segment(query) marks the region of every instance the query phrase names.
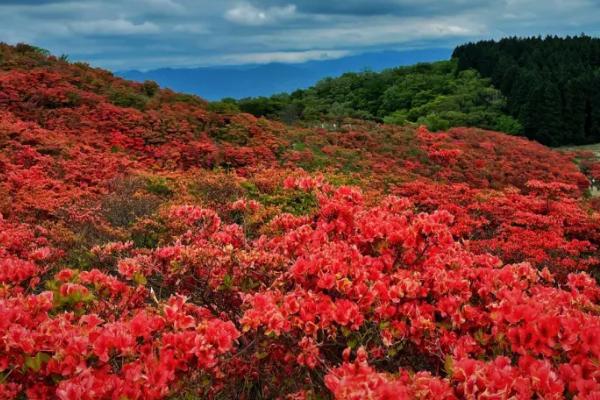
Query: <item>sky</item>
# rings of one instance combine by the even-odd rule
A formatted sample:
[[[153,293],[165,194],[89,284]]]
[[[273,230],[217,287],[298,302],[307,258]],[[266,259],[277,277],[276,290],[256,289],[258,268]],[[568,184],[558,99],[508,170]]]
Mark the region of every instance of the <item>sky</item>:
[[[600,0],[280,0],[5,0],[0,0],[0,41],[11,43],[24,42],[45,48],[58,55],[67,54],[70,60],[88,62],[93,65],[115,70],[230,65],[277,62],[296,63],[310,60],[329,59],[367,52],[451,47],[469,41],[510,36],[585,34],[600,36]]]

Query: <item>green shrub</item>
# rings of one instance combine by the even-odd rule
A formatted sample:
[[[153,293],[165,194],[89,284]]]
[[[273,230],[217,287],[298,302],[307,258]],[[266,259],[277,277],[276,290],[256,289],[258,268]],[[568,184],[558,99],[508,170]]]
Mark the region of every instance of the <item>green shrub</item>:
[[[239,107],[233,102],[224,100],[222,101],[218,101],[209,103],[208,110],[214,112],[222,114],[236,114],[240,112]]]
[[[148,101],[148,97],[141,94],[135,93],[132,89],[126,88],[113,88],[109,93],[108,97],[110,102],[115,105],[122,107],[126,107],[133,108],[140,110],[144,110]]]
[[[76,268],[78,269],[87,270],[93,267],[95,262],[97,262],[97,257],[92,253],[91,253],[87,247],[86,248],[87,244],[82,243],[80,247],[74,247],[69,249],[64,260],[65,264],[70,267]]]
[[[19,43],[15,46],[15,50],[19,53],[25,54],[26,53],[36,53],[45,57],[49,56],[51,54],[48,50],[35,46],[23,43]]]
[[[143,86],[142,86],[144,94],[149,97],[153,97],[159,90],[159,86],[156,82],[149,80],[147,80],[143,82]]]
[[[146,190],[151,193],[161,196],[169,196],[173,194],[173,190],[170,186],[169,180],[163,177],[148,177],[146,184]]]
[[[259,195],[259,202],[267,206],[279,206],[283,212],[289,213],[295,215],[309,215],[317,208],[318,204],[317,199],[314,193],[309,193],[299,190],[287,191],[273,195]]]
[[[514,134],[520,134],[524,131],[521,123],[513,117],[506,115],[500,115],[496,121],[496,130],[507,133]]]

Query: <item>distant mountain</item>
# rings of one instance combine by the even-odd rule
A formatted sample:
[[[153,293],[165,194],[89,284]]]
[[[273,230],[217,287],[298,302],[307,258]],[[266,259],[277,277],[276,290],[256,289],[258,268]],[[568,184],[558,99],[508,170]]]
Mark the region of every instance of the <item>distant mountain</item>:
[[[115,73],[124,78],[137,81],[154,80],[162,86],[178,91],[196,94],[208,100],[216,100],[226,97],[239,98],[261,96],[269,96],[276,93],[287,92],[313,85],[317,81],[325,77],[341,75],[345,72],[358,71],[369,69],[376,71],[391,67],[415,64],[419,62],[431,62],[450,58],[452,50],[443,48],[405,51],[390,51],[360,54],[332,60],[323,60],[294,64],[270,63],[272,64],[190,68],[167,68],[145,71],[134,70]]]

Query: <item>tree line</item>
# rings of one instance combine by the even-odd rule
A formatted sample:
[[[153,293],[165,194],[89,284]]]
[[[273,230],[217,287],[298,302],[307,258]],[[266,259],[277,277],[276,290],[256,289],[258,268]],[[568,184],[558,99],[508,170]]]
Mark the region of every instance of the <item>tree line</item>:
[[[402,125],[410,124],[425,125],[433,131],[443,130],[456,126],[474,126],[513,133],[521,133],[521,127],[518,121],[505,113],[506,100],[502,93],[491,85],[490,79],[483,78],[474,70],[459,70],[457,62],[452,60],[432,63],[423,63],[412,66],[388,69],[381,72],[365,71],[354,73],[346,73],[336,78],[325,78],[310,88],[268,97],[247,98],[239,100],[227,99],[212,104],[213,109],[227,112],[239,110],[259,116],[281,120],[287,123],[326,121],[335,122],[350,117]]]

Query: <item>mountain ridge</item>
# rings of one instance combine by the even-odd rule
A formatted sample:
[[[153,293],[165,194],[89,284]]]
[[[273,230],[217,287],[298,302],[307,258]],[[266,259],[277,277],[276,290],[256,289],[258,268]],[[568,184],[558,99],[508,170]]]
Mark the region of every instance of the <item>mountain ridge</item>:
[[[229,97],[236,98],[259,96],[266,96],[278,93],[291,91],[310,86],[322,78],[340,75],[346,72],[370,69],[375,71],[396,66],[435,61],[449,58],[452,49],[444,48],[419,50],[371,52],[353,55],[331,60],[315,60],[302,63],[284,63],[252,64],[191,68],[160,68],[147,71],[133,70],[116,71],[115,75],[138,81],[153,80],[165,87],[178,91],[200,95],[209,100],[216,100]]]

